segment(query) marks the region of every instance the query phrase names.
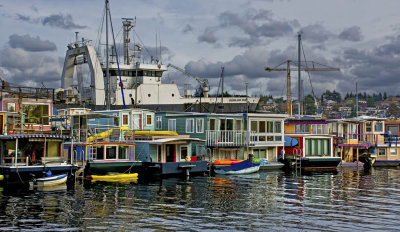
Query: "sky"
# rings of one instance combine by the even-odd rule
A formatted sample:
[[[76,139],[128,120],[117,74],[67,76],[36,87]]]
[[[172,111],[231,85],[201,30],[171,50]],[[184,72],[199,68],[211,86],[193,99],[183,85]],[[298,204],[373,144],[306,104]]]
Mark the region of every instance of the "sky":
[[[265,67],[276,67],[288,60],[297,61],[297,33],[301,33],[305,59],[332,67],[340,68],[340,71],[333,71],[302,73],[305,95],[312,93],[311,84],[317,97],[327,90],[336,91],[344,95],[351,92],[355,93],[358,82],[358,92],[376,93],[385,92],[389,95],[400,95],[400,13],[400,1],[396,0],[251,0],[151,0],[144,1],[132,0],[110,0],[111,15],[115,33],[119,35],[115,42],[121,43],[121,18],[136,18],[135,37],[136,41],[142,41],[148,52],[155,56],[156,45],[161,43],[161,63],[166,64],[170,63],[183,68],[189,72],[209,80],[211,93],[215,93],[220,82],[221,68],[224,67],[224,89],[232,94],[244,94],[246,82],[251,95],[271,95],[275,97],[286,96],[286,72],[266,72]],[[104,0],[65,0],[0,0],[0,78],[17,85],[57,88],[61,87],[61,76],[67,44],[75,41],[75,32],[96,45],[99,35],[104,7]],[[195,80],[175,70],[171,69],[164,73],[162,81],[166,83],[175,82],[183,89],[184,84],[190,84],[195,88],[197,84]],[[297,72],[292,72],[292,96],[297,97]]]

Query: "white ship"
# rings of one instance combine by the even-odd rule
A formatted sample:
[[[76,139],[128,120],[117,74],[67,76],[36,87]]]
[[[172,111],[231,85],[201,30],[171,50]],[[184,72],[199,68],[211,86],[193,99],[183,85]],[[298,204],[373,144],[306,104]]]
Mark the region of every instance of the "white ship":
[[[165,111],[191,111],[214,112],[231,112],[246,111],[246,101],[248,102],[249,110],[254,111],[260,98],[256,97],[231,97],[217,98],[208,96],[208,81],[192,75],[199,83],[205,84],[202,89],[203,92],[202,97],[193,97],[190,89],[185,89],[184,96],[181,95],[177,85],[174,83],[162,83],[163,72],[167,71],[168,67],[157,60],[151,59],[151,61],[146,63],[141,60],[140,54],[142,47],[137,44],[132,45],[136,49],[130,50],[130,43],[129,32],[135,26],[135,22],[131,19],[123,19],[124,37],[124,62],[118,65],[116,61],[116,55],[112,46],[105,46],[109,48],[109,59],[101,59],[98,52],[93,45],[83,39],[79,42],[77,33],[76,42],[68,45],[61,80],[61,86],[63,94],[63,102],[73,104],[78,104],[100,109],[105,107],[108,100],[111,108],[120,108],[124,107],[124,100],[127,107],[137,107]],[[90,71],[90,84],[85,86],[82,76],[82,70],[81,65],[87,64]],[[110,60],[108,65],[110,82],[108,86],[108,78],[106,74],[107,66],[106,60]],[[175,65],[168,65],[175,68],[179,70]],[[119,67],[121,78],[119,75],[118,66]]]

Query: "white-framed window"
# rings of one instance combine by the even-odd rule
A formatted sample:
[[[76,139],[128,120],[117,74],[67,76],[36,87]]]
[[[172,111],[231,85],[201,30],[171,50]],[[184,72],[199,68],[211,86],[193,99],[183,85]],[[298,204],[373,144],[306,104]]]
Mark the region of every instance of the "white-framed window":
[[[180,149],[180,160],[183,161],[189,156],[189,151],[188,146],[181,146]]]
[[[129,124],[129,115],[124,113],[122,115],[122,126],[128,126]]]
[[[161,129],[162,127],[162,116],[156,116],[156,129]]]
[[[204,119],[202,118],[197,118],[196,121],[196,133],[204,133]]]
[[[241,131],[242,129],[242,124],[243,120],[239,119],[240,120],[236,120],[236,129],[237,131]]]
[[[375,126],[374,131],[377,132],[383,132],[383,122],[375,122]]]
[[[194,119],[192,118],[190,119],[186,119],[186,133],[194,133]]]
[[[210,118],[209,121],[209,130],[216,130],[216,120],[212,118]]]
[[[152,126],[153,124],[153,115],[151,114],[146,114],[146,126]]]
[[[168,119],[168,131],[176,131],[176,119]]]
[[[105,146],[105,154],[106,152],[105,160],[116,160],[117,158],[117,147],[115,146]]]
[[[386,156],[386,149],[384,148],[378,148],[378,156]]]
[[[312,125],[311,126],[312,130],[312,134],[327,134],[327,125],[325,124],[314,124]]]
[[[119,146],[118,149],[118,160],[129,160],[129,146]]]
[[[308,124],[297,124],[299,125],[295,125],[295,132],[298,133],[310,133],[310,125]]]
[[[282,129],[281,127],[282,123],[279,121],[275,121],[275,128],[274,132],[277,133],[281,133]]]
[[[397,154],[397,149],[395,148],[390,148],[390,155],[392,156],[396,156]]]
[[[366,122],[366,132],[372,132],[372,122]]]

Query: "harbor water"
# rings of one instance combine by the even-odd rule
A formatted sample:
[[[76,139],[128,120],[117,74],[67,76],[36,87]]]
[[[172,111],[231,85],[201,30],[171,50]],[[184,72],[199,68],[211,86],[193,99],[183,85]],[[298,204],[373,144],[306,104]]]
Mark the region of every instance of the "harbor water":
[[[169,178],[151,181],[140,181],[136,183],[77,182],[73,185],[49,189],[31,189],[20,186],[2,186],[0,192],[0,231],[24,230],[29,231],[181,231],[375,231],[379,230],[396,231],[400,229],[400,168],[381,168],[366,170],[354,168],[346,168],[333,173],[316,173],[308,174],[277,171],[238,176],[193,177],[189,179],[179,178]]]

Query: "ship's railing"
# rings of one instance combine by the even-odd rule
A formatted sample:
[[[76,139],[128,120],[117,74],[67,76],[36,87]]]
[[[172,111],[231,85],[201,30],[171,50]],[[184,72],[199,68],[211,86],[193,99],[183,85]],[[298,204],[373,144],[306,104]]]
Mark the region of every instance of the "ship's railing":
[[[207,130],[206,133],[206,141],[207,147],[240,147],[248,145],[254,145],[255,133],[256,132],[237,130]]]

